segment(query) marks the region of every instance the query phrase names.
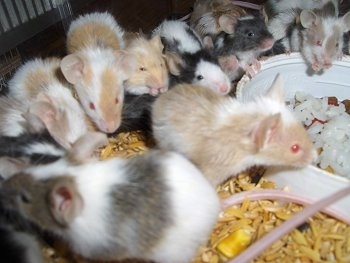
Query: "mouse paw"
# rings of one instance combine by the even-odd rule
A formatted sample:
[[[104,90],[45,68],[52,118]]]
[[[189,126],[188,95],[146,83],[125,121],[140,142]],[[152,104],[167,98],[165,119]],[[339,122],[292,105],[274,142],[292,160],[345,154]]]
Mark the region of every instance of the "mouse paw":
[[[291,55],[292,51],[290,50],[286,50],[285,54],[289,56]]]
[[[157,96],[160,92],[160,90],[156,88],[150,88],[149,90],[149,94],[153,96]]]
[[[320,71],[322,68],[322,64],[321,66],[319,62],[314,62],[313,64],[312,62],[312,66],[311,64],[312,69],[316,72]]]
[[[250,66],[246,66],[244,69],[247,75],[251,78],[255,76],[260,70],[261,69],[261,65],[259,61],[258,60],[254,60]]]
[[[219,64],[224,71],[228,73],[233,72],[237,70],[239,66],[239,63],[237,58],[235,55],[232,55],[228,56],[222,56],[218,57]]]

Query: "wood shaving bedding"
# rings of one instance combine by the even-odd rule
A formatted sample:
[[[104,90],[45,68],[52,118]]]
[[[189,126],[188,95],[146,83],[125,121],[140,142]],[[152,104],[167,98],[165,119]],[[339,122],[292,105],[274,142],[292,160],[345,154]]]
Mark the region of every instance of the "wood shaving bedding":
[[[350,226],[326,215],[319,213],[303,225],[273,244],[266,252],[253,261],[254,263],[287,262],[305,263],[314,262],[350,262]],[[217,249],[218,244],[231,233],[241,229],[247,230],[251,235],[251,242],[254,242],[262,236],[291,217],[295,213],[302,210],[302,206],[286,202],[265,200],[253,201],[246,199],[239,205],[231,207],[222,212],[206,246],[200,248],[192,263],[216,263],[228,261]],[[109,139],[109,144],[100,151],[101,160],[115,156],[126,158],[145,153],[148,149],[149,144],[145,142],[145,138],[141,132],[135,132],[121,133]],[[226,198],[233,194],[254,189],[275,189],[276,185],[262,177],[265,168],[255,167],[253,169],[228,180],[216,189],[221,198]],[[46,263],[81,263],[89,261],[61,252],[65,250],[44,246],[43,251]]]

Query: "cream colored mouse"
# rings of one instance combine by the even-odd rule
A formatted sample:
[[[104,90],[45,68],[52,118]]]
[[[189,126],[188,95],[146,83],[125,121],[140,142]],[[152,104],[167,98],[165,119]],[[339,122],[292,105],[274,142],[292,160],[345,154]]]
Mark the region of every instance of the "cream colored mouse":
[[[163,45],[159,36],[155,36],[149,39],[140,34],[135,34],[126,41],[126,50],[136,57],[136,69],[132,75],[124,82],[125,91],[129,93],[138,95],[147,93],[154,96],[164,92],[168,90],[169,81],[168,78],[168,72],[163,53]]]
[[[214,185],[218,185],[230,177],[255,165],[276,165],[301,167],[311,162],[316,156],[316,152],[310,139],[305,129],[297,120],[289,109],[285,105],[282,88],[281,78],[277,77],[270,89],[262,96],[248,102],[241,102],[232,97],[220,95],[209,89],[203,89],[194,85],[178,85],[163,94],[154,102],[152,110],[152,125],[155,141],[159,148],[178,152],[183,154],[199,167],[210,182]]]

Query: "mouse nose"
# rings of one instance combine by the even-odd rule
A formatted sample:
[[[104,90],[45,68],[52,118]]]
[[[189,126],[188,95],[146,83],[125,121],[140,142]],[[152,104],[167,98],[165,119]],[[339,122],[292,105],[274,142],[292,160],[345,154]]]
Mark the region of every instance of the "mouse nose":
[[[221,93],[228,93],[228,92],[230,88],[226,83],[218,83],[217,86],[218,91]]]
[[[261,41],[261,45],[260,43],[261,48],[266,49],[272,48],[274,44],[275,40],[274,42],[274,39],[270,38],[269,39],[265,39]]]
[[[103,132],[108,133],[112,133],[116,131],[119,126],[119,123],[115,120],[108,120],[110,121],[101,120],[99,125],[98,125],[100,130]]]

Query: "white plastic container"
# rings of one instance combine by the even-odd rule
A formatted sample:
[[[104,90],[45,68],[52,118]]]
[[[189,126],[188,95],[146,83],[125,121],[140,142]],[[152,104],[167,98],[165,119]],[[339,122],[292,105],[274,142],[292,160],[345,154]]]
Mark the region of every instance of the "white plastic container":
[[[319,73],[310,73],[307,66],[299,53],[293,53],[289,55],[284,54],[272,57],[262,62],[261,71],[250,80],[246,75],[241,79],[237,86],[237,98],[244,101],[264,92],[271,84],[277,74],[282,76],[284,83],[284,90],[286,99],[292,98],[296,91],[304,91],[316,97],[335,96],[341,100],[346,99],[350,99],[350,57],[345,57],[340,61],[336,61],[331,68],[325,70]],[[349,184],[350,180],[340,176],[332,174],[313,166],[309,166],[303,169],[287,170],[273,168],[269,168],[265,176],[270,180],[277,183],[280,188],[287,188],[291,192],[312,200],[317,200]],[[350,196],[348,196],[331,206],[335,209],[340,213],[350,218]]]
[[[302,58],[299,53],[296,52],[289,55],[285,54],[274,56],[261,63],[261,69],[258,74],[253,77],[250,81],[248,77],[244,76],[237,86],[237,98],[244,100],[249,99],[249,97],[260,93],[267,89],[271,84],[273,80],[278,73],[283,77],[285,88],[285,95],[287,99],[293,97],[296,91],[301,90],[305,91],[316,97],[335,96],[339,99],[350,99],[350,56],[346,56],[340,61],[335,61],[332,67],[319,73],[311,72],[309,74],[307,65]]]

